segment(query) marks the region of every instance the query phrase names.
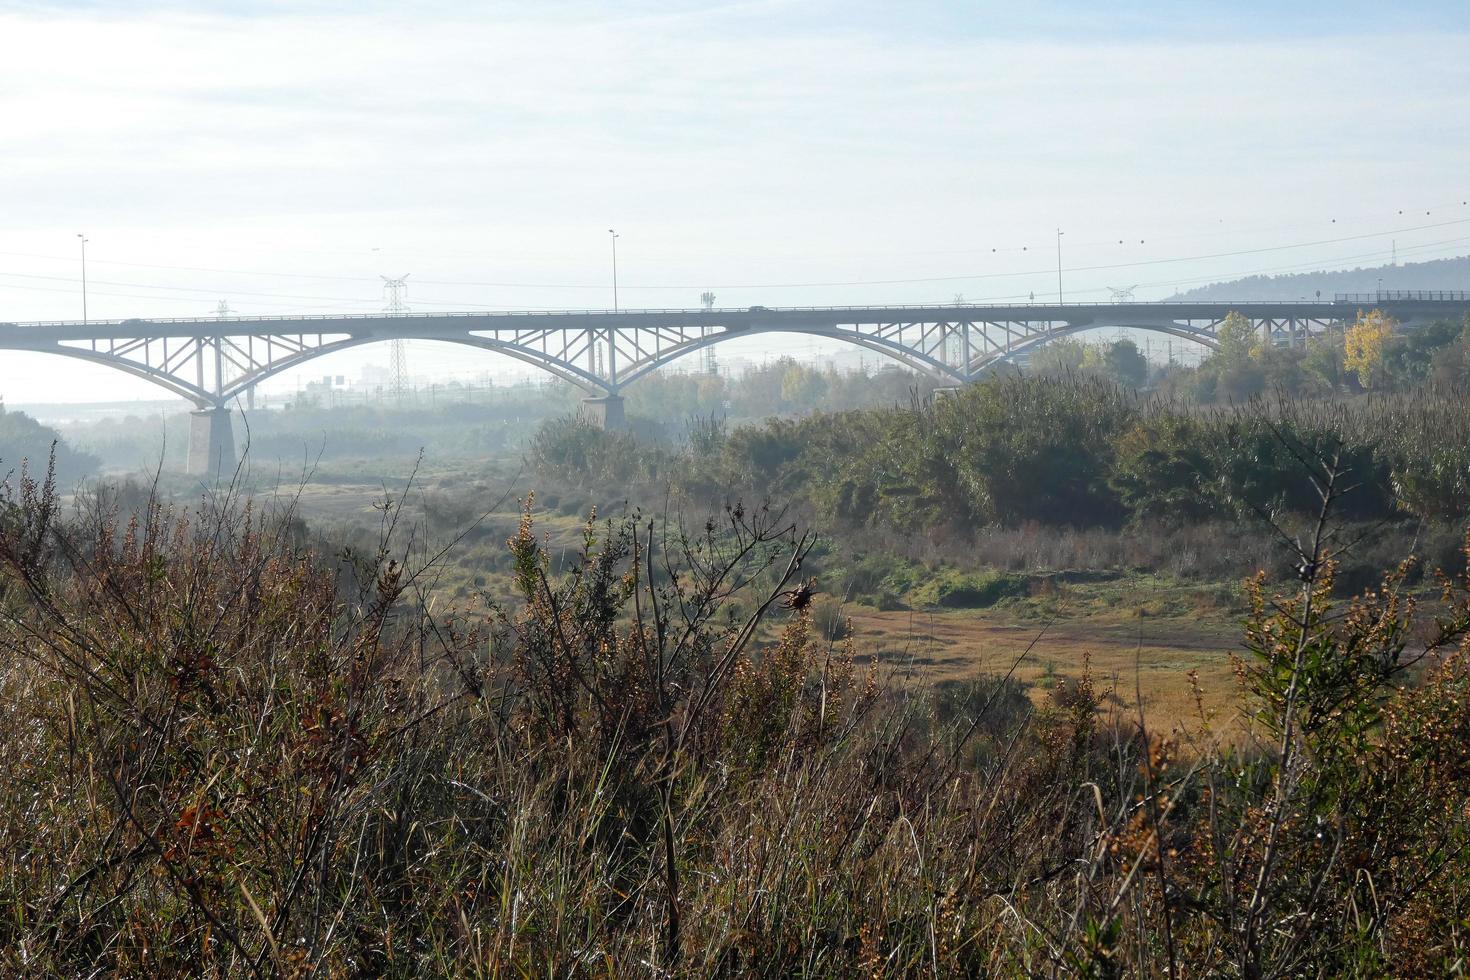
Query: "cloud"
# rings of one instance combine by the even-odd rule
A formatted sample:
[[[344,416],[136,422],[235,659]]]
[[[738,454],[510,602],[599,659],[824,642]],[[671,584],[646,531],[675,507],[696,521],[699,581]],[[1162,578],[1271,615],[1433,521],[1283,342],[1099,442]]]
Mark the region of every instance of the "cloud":
[[[1470,137],[1453,123],[1470,113],[1470,61],[1452,8],[1423,34],[1312,4],[896,4],[771,1],[722,3],[276,4],[68,4],[0,6],[0,106],[5,179],[0,251],[65,258],[10,259],[9,272],[69,276],[72,234],[86,228],[100,269],[110,260],[372,278],[382,261],[425,278],[592,284],[605,278],[605,228],[623,229],[629,301],[661,304],[678,295],[637,285],[821,281],[1034,272],[1057,224],[1068,227],[1069,263],[1213,252],[1227,227],[1242,229],[1230,244],[1325,237],[1329,217],[1363,216],[1360,227],[1382,229],[1399,206],[1462,199]],[[99,300],[101,315],[180,310],[190,301],[149,285],[200,289],[200,300],[238,291],[237,309],[303,294],[375,300],[371,284],[289,288],[270,278],[119,266],[108,270],[126,296]],[[416,290],[421,301],[570,306],[588,302],[587,290],[442,288]],[[911,301],[963,285],[729,294],[733,302]],[[70,315],[71,298],[40,290],[0,290],[8,319]],[[1168,276],[1231,274],[1238,267],[1217,261],[1168,270]],[[974,283],[971,292],[1026,292],[1036,278]],[[1102,247],[1117,237],[1151,242],[1127,253]],[[1102,288],[1102,272],[1077,287]],[[1262,239],[1259,228],[1295,228]]]

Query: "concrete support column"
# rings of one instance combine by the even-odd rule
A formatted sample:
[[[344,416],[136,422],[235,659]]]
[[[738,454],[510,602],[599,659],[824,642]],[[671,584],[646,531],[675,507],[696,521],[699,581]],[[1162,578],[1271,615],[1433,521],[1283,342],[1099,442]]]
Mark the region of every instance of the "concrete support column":
[[[211,476],[232,474],[236,465],[236,459],[230,409],[225,406],[216,406],[191,412],[189,441],[187,461],[187,472],[192,475]]]
[[[584,419],[605,430],[621,430],[625,425],[624,398],[616,394],[583,398],[581,415]]]

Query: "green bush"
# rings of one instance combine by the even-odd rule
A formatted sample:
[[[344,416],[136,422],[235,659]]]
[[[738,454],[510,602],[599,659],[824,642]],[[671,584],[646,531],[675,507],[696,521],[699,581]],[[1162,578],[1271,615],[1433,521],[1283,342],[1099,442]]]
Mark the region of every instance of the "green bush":
[[[1114,446],[1115,456],[1109,480],[1134,523],[1149,521],[1173,524],[1203,522],[1220,516],[1227,508],[1218,480],[1204,422],[1186,414],[1160,413],[1143,418],[1118,436]]]
[[[1134,396],[1096,378],[1005,376],[979,382],[958,393],[916,407],[820,414],[735,428],[727,433],[712,422],[688,450],[677,453],[626,433],[608,433],[569,417],[544,424],[532,440],[530,459],[540,475],[582,487],[662,484],[701,504],[776,497],[798,501],[808,516],[840,528],[880,527],[931,538],[966,537],[981,527],[1023,527],[1029,524],[1082,529],[1196,524],[1224,520],[1255,524],[1268,515],[1312,513],[1320,501],[1318,488],[1303,473],[1303,459],[1335,457],[1354,492],[1337,503],[1342,517],[1369,522],[1410,515],[1433,520],[1454,520],[1470,514],[1470,401],[1458,392],[1427,390],[1410,395],[1364,396],[1345,401],[1257,399],[1224,410]]]
[[[578,487],[620,485],[657,479],[666,466],[665,454],[659,449],[639,440],[627,432],[606,430],[580,417],[567,416],[546,421],[534,433],[528,449],[529,460],[538,472],[566,481]]]
[[[987,608],[1006,598],[1027,596],[1031,589],[1029,576],[1001,572],[967,574],[950,571],[937,571],[930,574],[919,587],[910,593],[910,604],[918,608]]]

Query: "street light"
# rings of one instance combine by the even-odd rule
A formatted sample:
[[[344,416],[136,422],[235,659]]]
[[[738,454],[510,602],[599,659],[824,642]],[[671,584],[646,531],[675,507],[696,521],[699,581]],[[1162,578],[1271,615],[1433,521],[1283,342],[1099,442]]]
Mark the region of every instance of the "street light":
[[[81,276],[82,292],[83,320],[84,324],[88,322],[87,299],[86,260],[86,245],[88,241],[84,234],[79,233],[75,236],[80,240],[81,256]]]
[[[613,308],[614,313],[618,311],[617,261],[616,241],[619,236],[612,228],[607,231],[611,237],[612,255],[612,269],[613,297],[614,301]]]
[[[1063,302],[1062,275],[1062,258],[1061,239],[1064,232],[1058,227],[1056,231],[1058,295],[1058,302],[1060,306]]]

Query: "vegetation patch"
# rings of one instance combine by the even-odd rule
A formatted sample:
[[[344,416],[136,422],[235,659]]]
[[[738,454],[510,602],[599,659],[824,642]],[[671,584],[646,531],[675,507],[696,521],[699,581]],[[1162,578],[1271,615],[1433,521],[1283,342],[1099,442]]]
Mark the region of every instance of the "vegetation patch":
[[[928,575],[922,584],[909,593],[908,602],[913,608],[987,609],[1006,598],[1028,596],[1031,591],[1031,577],[1013,573],[965,573],[942,569]]]

